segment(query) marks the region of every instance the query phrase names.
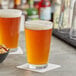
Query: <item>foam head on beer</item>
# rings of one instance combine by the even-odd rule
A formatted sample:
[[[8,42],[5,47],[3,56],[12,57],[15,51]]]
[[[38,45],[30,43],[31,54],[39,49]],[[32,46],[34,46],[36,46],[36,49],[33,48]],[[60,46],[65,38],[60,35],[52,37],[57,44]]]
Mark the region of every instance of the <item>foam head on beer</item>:
[[[45,30],[52,29],[52,22],[40,20],[34,20],[32,21],[26,21],[25,26],[26,29],[37,30]]]
[[[1,9],[0,12],[0,17],[9,18],[10,18],[13,17],[11,18],[16,17],[20,17],[22,13],[22,11],[21,10],[11,9]]]

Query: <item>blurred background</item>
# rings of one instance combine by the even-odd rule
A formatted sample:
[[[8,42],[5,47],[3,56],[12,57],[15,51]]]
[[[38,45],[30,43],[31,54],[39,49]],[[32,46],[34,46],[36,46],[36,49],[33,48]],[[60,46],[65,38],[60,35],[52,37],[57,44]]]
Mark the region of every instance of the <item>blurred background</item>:
[[[31,19],[37,19],[38,18],[46,20],[50,20],[53,21],[53,17],[54,7],[53,7],[56,2],[60,4],[60,0],[0,0],[0,9],[19,9],[23,11],[24,13],[26,10],[27,16],[34,16],[35,17]],[[47,10],[49,11],[45,13],[47,14],[48,13],[49,14],[50,12],[50,18],[46,18],[48,19],[44,18],[41,18],[41,17],[40,13],[44,11],[39,10],[41,9],[39,8],[43,8],[46,7],[45,12]],[[29,19],[31,18],[27,17],[27,20],[31,20]],[[48,8],[49,6],[50,8],[51,9]],[[52,10],[52,8],[53,8],[53,9]],[[38,15],[38,16],[37,17],[37,15]],[[44,15],[43,14],[43,16],[44,16]]]
[[[74,0],[0,0],[0,9],[18,9],[23,11],[23,13],[21,17],[21,22],[20,31],[23,31],[24,29],[24,22],[28,20],[39,20],[37,19],[51,21],[53,22],[53,35],[61,39],[75,47],[76,47],[76,23],[75,25],[76,19],[76,8],[75,4],[76,6],[76,1]]]
[[[56,3],[59,4],[61,3],[61,0],[0,0],[0,9],[17,9],[22,10],[24,15],[25,15],[25,20],[34,20],[38,19],[52,21],[53,23],[54,19],[55,5]],[[22,20],[21,25],[22,23],[20,30],[21,28],[21,32],[23,29],[23,22],[24,24],[23,20],[24,21],[22,16]],[[59,10],[59,8],[56,9]],[[55,27],[57,27],[56,25]]]

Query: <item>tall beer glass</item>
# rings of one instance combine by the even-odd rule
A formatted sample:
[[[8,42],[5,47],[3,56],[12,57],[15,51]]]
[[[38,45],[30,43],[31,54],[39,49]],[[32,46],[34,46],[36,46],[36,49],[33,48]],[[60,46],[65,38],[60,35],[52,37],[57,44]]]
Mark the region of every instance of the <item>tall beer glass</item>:
[[[48,21],[37,20],[35,21],[27,21],[25,24],[25,37],[26,43],[27,57],[27,61],[29,64],[29,68],[43,68],[47,67],[48,63],[49,52],[50,50],[50,46],[52,31],[52,23]]]
[[[10,9],[4,9],[0,10],[0,44],[3,44],[7,46],[8,48],[13,49],[17,48],[18,44],[19,32],[20,19],[22,12],[20,10]]]

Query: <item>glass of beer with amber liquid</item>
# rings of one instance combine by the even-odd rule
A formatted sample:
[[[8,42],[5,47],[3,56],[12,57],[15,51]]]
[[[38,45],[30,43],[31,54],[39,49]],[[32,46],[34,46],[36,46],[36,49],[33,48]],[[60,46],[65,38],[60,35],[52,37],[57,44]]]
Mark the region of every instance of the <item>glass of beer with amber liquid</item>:
[[[27,56],[28,67],[30,68],[39,69],[43,69],[47,67],[48,65],[48,61],[50,49],[51,38],[52,34],[52,22],[39,20],[35,20],[33,21],[26,21],[25,24],[25,38],[26,42],[25,40],[26,44],[26,48]]]
[[[20,23],[20,19],[21,17],[22,11],[13,9],[1,9],[0,12],[0,45],[4,44],[6,46],[10,49],[16,49],[18,46],[19,30]]]

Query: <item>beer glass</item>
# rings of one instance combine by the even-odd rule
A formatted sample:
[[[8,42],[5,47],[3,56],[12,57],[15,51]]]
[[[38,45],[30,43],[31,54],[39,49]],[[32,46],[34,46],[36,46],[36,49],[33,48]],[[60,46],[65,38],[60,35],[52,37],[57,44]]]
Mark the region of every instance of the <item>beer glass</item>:
[[[26,43],[27,57],[27,61],[29,65],[28,67],[30,68],[39,69],[43,69],[47,67],[48,65],[48,60],[50,48],[50,45],[52,33],[52,22],[39,20],[36,20],[32,21],[27,21],[25,24],[25,37]]]
[[[2,45],[3,44],[7,46],[7,47],[11,49],[15,49],[19,46],[18,45],[19,31],[20,19],[22,12],[20,10],[10,9],[4,9],[0,10],[0,44]]]

